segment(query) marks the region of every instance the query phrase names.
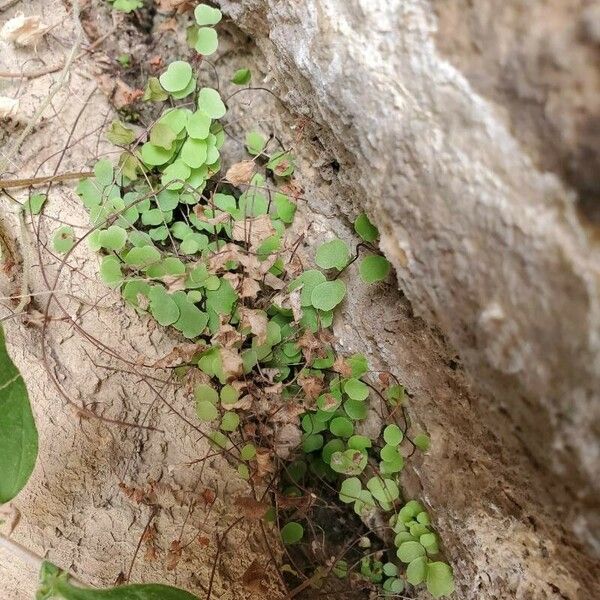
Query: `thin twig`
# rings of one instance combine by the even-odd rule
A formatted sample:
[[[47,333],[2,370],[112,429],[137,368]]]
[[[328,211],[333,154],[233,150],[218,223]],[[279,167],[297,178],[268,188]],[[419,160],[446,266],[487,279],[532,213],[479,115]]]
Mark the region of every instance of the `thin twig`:
[[[73,180],[78,180],[95,176],[93,172],[68,172],[56,175],[12,180],[0,179],[0,189],[23,188],[25,187],[41,185],[51,183],[55,183]]]

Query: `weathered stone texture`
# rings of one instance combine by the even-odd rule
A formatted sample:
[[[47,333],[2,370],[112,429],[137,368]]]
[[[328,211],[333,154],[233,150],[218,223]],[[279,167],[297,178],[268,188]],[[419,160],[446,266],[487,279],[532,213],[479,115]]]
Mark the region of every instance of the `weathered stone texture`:
[[[254,38],[287,105],[314,122],[319,140],[340,166],[331,189],[338,194],[338,209],[351,216],[361,206],[371,214],[383,233],[382,248],[396,268],[399,283],[416,313],[440,328],[459,355],[481,395],[462,424],[464,453],[483,443],[469,428],[482,426],[489,437],[491,468],[520,488],[528,509],[517,500],[521,519],[546,506],[542,530],[527,540],[505,527],[506,545],[499,544],[496,528],[511,513],[499,499],[505,491],[498,482],[496,515],[480,516],[477,470],[463,474],[463,509],[472,508],[468,523],[446,523],[461,544],[459,527],[475,528],[478,549],[455,549],[454,557],[482,583],[483,589],[462,581],[462,595],[471,598],[593,597],[593,568],[584,556],[598,551],[600,332],[600,254],[597,232],[577,207],[581,199],[589,216],[597,184],[598,6],[578,1],[530,2],[428,2],[420,0],[219,1],[232,20]],[[554,559],[566,563],[560,577],[580,579],[581,584],[520,585],[526,571],[536,571],[534,558],[514,559],[517,549],[539,545],[545,539],[553,548]],[[450,409],[434,403],[418,416],[426,423],[435,422]],[[439,473],[455,491],[460,485],[456,474]],[[565,541],[558,529],[564,527],[582,542]],[[541,578],[549,564],[543,551],[538,565]],[[486,564],[477,564],[477,551],[488,556]],[[553,541],[548,538],[554,518],[557,529]],[[443,501],[438,489],[429,500]]]

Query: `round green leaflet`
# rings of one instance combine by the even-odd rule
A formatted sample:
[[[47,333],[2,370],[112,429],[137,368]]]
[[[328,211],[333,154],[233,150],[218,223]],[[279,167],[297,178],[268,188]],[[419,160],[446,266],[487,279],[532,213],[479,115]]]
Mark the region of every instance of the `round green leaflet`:
[[[281,536],[284,543],[289,545],[297,543],[301,540],[304,534],[304,530],[303,526],[299,523],[293,521],[286,524],[281,530]]]
[[[386,444],[393,446],[398,446],[402,441],[404,436],[402,430],[395,424],[390,424],[384,429],[383,436]]]
[[[207,138],[210,132],[211,118],[201,110],[197,110],[197,111],[189,115],[187,121],[186,128],[189,136],[195,139],[201,139],[203,140]]]
[[[400,560],[405,563],[409,563],[421,556],[425,556],[425,549],[419,542],[413,541],[407,541],[400,545],[397,551],[397,555]]]
[[[245,139],[246,147],[249,153],[250,154],[255,156],[261,154],[265,147],[267,142],[266,138],[256,131],[251,132],[247,133]]]
[[[183,90],[176,92],[172,92],[171,94],[174,99],[182,99],[186,97],[192,93],[196,90],[197,82],[196,78],[193,76],[189,83]]]
[[[196,22],[199,26],[212,25],[216,25],[221,21],[222,15],[221,11],[218,9],[205,4],[200,4],[194,9],[194,14]]]
[[[237,85],[246,85],[250,82],[251,78],[251,73],[250,69],[246,68],[242,68],[237,70],[236,70],[231,80],[231,82]]]
[[[388,276],[391,266],[389,262],[384,257],[376,255],[372,255],[364,258],[359,265],[359,272],[363,280],[368,284],[382,281]]]
[[[189,84],[192,78],[193,74],[191,65],[185,61],[174,61],[168,65],[167,69],[159,78],[160,83],[164,90],[171,92],[178,92],[184,90]]]
[[[362,490],[362,484],[359,478],[355,477],[351,477],[344,480],[341,485],[339,494],[339,498],[341,502],[348,503],[352,503],[359,499],[360,494]]]
[[[363,382],[356,378],[349,378],[344,384],[344,392],[352,399],[360,401],[364,401],[368,397],[369,393],[369,389],[367,385]]]
[[[159,286],[153,286],[149,292],[149,296],[150,304],[149,309],[155,319],[163,326],[170,325],[176,323],[180,315],[180,311],[178,306],[174,299],[167,293],[163,287]]]
[[[349,417],[353,420],[362,420],[366,418],[368,414],[368,408],[367,403],[351,399],[349,399],[344,402],[344,410]]]
[[[341,439],[335,438],[326,443],[323,448],[321,454],[322,459],[326,464],[330,464],[332,455],[336,452],[342,452],[345,448],[345,444]]]
[[[173,149],[167,150],[163,148],[147,142],[148,143],[143,144],[141,150],[141,156],[142,160],[146,165],[153,166],[159,166],[168,162],[172,156],[174,151]]]
[[[354,435],[348,439],[348,447],[352,449],[359,450],[365,450],[372,447],[372,441],[368,437],[361,435]]]
[[[147,246],[132,247],[123,258],[126,264],[143,269],[161,260],[161,253],[153,246],[145,245]]]
[[[430,438],[425,434],[421,433],[414,437],[413,442],[417,448],[424,452],[428,450],[430,446]]]
[[[127,238],[127,233],[125,229],[116,225],[111,225],[108,229],[99,231],[98,239],[100,246],[108,250],[112,250],[116,251],[122,249],[126,242]]]
[[[192,112],[186,108],[176,108],[166,111],[161,117],[158,122],[166,125],[178,135],[182,132],[186,125],[188,117]]]
[[[330,432],[339,437],[348,438],[352,436],[354,432],[354,427],[351,420],[345,417],[340,416],[333,419],[330,424]]]
[[[201,89],[198,95],[198,108],[210,117],[214,119],[218,119],[222,117],[226,114],[226,108],[217,90],[206,87]]]
[[[210,27],[200,27],[197,32],[197,36],[194,48],[200,54],[204,56],[210,56],[218,49],[218,36],[216,31]]]
[[[409,563],[406,572],[407,581],[413,585],[419,585],[425,580],[426,574],[427,558],[422,556],[415,559]]]
[[[170,126],[163,122],[159,121],[153,125],[150,131],[150,143],[166,150],[170,150],[177,136],[177,135]]]
[[[389,479],[385,479],[378,476],[373,476],[367,483],[367,487],[375,499],[382,503],[393,503],[399,496],[399,488],[395,481]]]
[[[180,153],[181,159],[185,164],[192,168],[198,168],[205,164],[207,157],[207,146],[206,141],[192,138],[188,138],[184,143]]]
[[[224,431],[232,432],[238,428],[240,422],[240,418],[238,414],[230,411],[231,412],[227,412],[223,415],[220,427]]]
[[[343,299],[346,293],[346,287],[343,281],[337,280],[332,281],[326,281],[314,287],[311,294],[311,302],[313,307],[325,311],[329,311],[336,307]]]
[[[425,525],[429,525],[430,523],[430,519],[428,513],[425,511],[421,511],[416,517],[418,523]]]
[[[347,264],[350,256],[348,247],[346,243],[339,239],[335,239],[321,245],[318,249],[315,257],[315,261],[318,266],[324,269],[336,268],[341,271]]]
[[[69,252],[73,247],[75,243],[75,236],[73,228],[67,225],[65,225],[58,228],[53,235],[53,246],[56,251],[63,254]]]
[[[201,401],[196,403],[196,409],[197,415],[200,420],[205,422],[209,422],[214,420],[218,417],[218,413],[217,409],[214,404],[208,401]]]
[[[331,455],[330,465],[333,470],[338,473],[342,473],[348,475],[357,475],[361,474],[365,467],[368,460],[366,452],[349,449],[348,450],[335,452]]]
[[[218,400],[218,394],[216,390],[211,386],[207,384],[198,384],[194,390],[194,396],[198,402],[202,401],[206,401],[210,402],[215,405],[217,404]]]
[[[242,460],[252,460],[256,455],[256,448],[253,444],[249,443],[245,444],[240,453]]]
[[[322,448],[324,440],[322,434],[311,434],[305,436],[302,443],[302,447],[304,452],[308,454]]]
[[[444,562],[433,562],[428,564],[427,565],[426,582],[427,588],[434,598],[438,598],[442,596],[448,596],[452,594],[454,590],[454,582],[452,568]]]
[[[238,401],[239,397],[239,391],[231,385],[227,384],[222,388],[220,393],[221,401],[224,405],[234,404]]]
[[[106,159],[101,159],[94,165],[94,172],[97,182],[103,186],[107,186],[114,182],[114,170],[112,165],[110,161]]]
[[[354,228],[356,232],[364,241],[368,242],[372,242],[376,240],[379,234],[378,229],[370,221],[366,214],[363,213],[357,217],[354,223]]]
[[[182,160],[176,160],[176,161],[167,166],[163,172],[161,183],[166,186],[168,190],[178,190],[184,187],[185,183],[191,172],[190,167]]]
[[[193,339],[202,333],[208,324],[208,315],[196,307],[187,297],[186,293],[180,290],[174,293],[172,297],[179,310],[179,318],[174,324],[175,328],[181,331],[186,338]]]
[[[383,572],[386,576],[391,577],[395,577],[398,573],[398,569],[396,565],[394,563],[388,562],[383,565]]]
[[[103,257],[100,267],[100,276],[105,284],[112,288],[118,287],[123,281],[123,276],[121,270],[121,262],[114,255]]]

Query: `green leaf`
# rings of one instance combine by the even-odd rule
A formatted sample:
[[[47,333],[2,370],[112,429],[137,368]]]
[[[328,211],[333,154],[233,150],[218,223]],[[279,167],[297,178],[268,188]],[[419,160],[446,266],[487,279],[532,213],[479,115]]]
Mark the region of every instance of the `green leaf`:
[[[296,211],[296,204],[290,200],[286,195],[279,192],[275,192],[274,199],[275,213],[278,218],[286,224],[290,224],[293,222]]]
[[[252,460],[256,455],[256,448],[253,444],[249,443],[245,444],[240,452],[241,460]]]
[[[195,50],[200,54],[204,56],[210,56],[218,49],[218,36],[216,31],[210,27],[200,27],[197,31],[196,35]]]
[[[192,78],[186,87],[182,90],[175,92],[171,92],[171,96],[175,99],[183,99],[191,94],[196,91],[197,81],[195,77]]]
[[[129,13],[133,11],[143,7],[143,0],[111,0],[114,9],[121,12]]]
[[[36,596],[36,600],[47,600],[60,598],[64,600],[198,600],[197,596],[180,589],[160,584],[138,584],[126,585],[108,589],[85,588],[71,585],[68,580],[68,575],[52,564],[46,561],[42,565],[40,572],[40,582]]]
[[[365,450],[372,447],[372,441],[368,437],[361,435],[353,435],[348,441],[348,447],[352,449],[359,450]]]
[[[409,563],[406,571],[407,581],[413,585],[418,585],[422,583],[426,578],[426,574],[427,558],[422,556],[414,559]]]
[[[106,134],[106,138],[115,145],[124,146],[131,144],[135,139],[135,132],[126,126],[118,120],[112,122],[110,127]]]
[[[178,92],[184,90],[189,84],[193,76],[192,68],[190,64],[185,61],[178,60],[169,64],[166,71],[160,76],[159,81],[163,89],[169,92]]]
[[[235,404],[239,399],[239,391],[229,384],[222,387],[220,394],[221,402],[225,405]]]
[[[231,432],[237,429],[240,422],[240,418],[238,414],[234,412],[230,411],[225,413],[222,418],[220,428],[225,431]]]
[[[355,477],[351,477],[346,479],[342,482],[339,494],[339,498],[341,502],[348,503],[352,503],[356,501],[359,497],[362,490],[362,484],[359,478]]]
[[[211,121],[211,117],[209,116],[200,109],[189,115],[187,120],[186,127],[189,136],[196,139],[205,140],[208,136],[210,132]]]
[[[98,240],[100,246],[108,250],[112,250],[117,251],[123,248],[127,240],[127,234],[126,230],[119,226],[115,225],[111,225],[108,229],[99,231]]]
[[[396,565],[394,563],[388,562],[383,565],[383,572],[386,576],[391,577],[395,577],[398,573],[398,569]]]
[[[147,142],[142,145],[141,150],[141,156],[144,163],[151,166],[159,166],[164,164],[170,160],[174,151],[173,149],[167,150],[163,148]]]
[[[181,160],[191,168],[198,168],[205,164],[207,156],[207,144],[205,140],[195,139],[190,137],[186,140],[181,149]]]
[[[337,280],[332,281],[326,281],[314,287],[311,294],[311,303],[313,307],[323,311],[329,311],[336,307],[343,299],[346,293],[346,287],[343,281]]]
[[[354,223],[354,228],[356,232],[364,241],[368,242],[372,242],[376,240],[379,235],[378,229],[372,224],[366,214],[363,213],[357,217]]]
[[[191,173],[190,167],[182,160],[176,160],[165,168],[161,180],[162,185],[166,186],[166,190],[179,190],[183,188],[187,179]]]
[[[33,417],[25,384],[18,370],[9,356],[6,347],[4,331],[0,326],[0,486],[0,505],[8,502],[13,499],[26,484],[35,466],[38,448],[38,435]]]
[[[430,446],[430,437],[425,434],[421,433],[414,437],[413,442],[417,448],[424,452],[428,450]]]
[[[436,598],[443,596],[448,596],[452,594],[454,590],[454,581],[452,569],[448,564],[441,562],[432,562],[427,565],[426,585],[429,592]]]
[[[360,475],[366,466],[368,458],[366,452],[362,452],[357,450],[347,449],[349,450],[334,452],[331,457],[330,465],[333,470],[338,473],[342,473],[348,475]]]
[[[197,402],[206,401],[211,403],[215,406],[218,402],[219,396],[217,391],[211,386],[207,384],[198,384],[194,390],[194,395]]]
[[[286,524],[281,530],[281,536],[284,543],[289,545],[294,544],[300,541],[304,534],[304,529],[302,525],[293,521]]]
[[[176,139],[177,135],[168,124],[159,121],[154,124],[150,131],[150,143],[166,150],[171,150],[173,143]]]
[[[397,551],[397,555],[400,560],[405,563],[410,563],[415,559],[421,556],[425,556],[425,550],[423,546],[418,542],[414,541],[407,541],[400,545]]]
[[[246,133],[245,142],[248,153],[254,156],[259,155],[263,152],[267,142],[266,138],[259,133],[254,131]]]
[[[94,168],[94,172],[97,182],[103,186],[108,186],[114,182],[114,169],[111,162],[107,159],[101,159],[96,162]]]
[[[235,72],[231,80],[231,82],[237,85],[246,85],[250,82],[251,78],[251,73],[250,69],[246,68],[242,68],[235,71]]]
[[[40,213],[48,197],[45,194],[37,193],[31,195],[23,204],[23,209],[26,213],[30,213],[36,215]]]
[[[108,286],[112,288],[118,287],[123,281],[123,277],[121,269],[121,262],[114,255],[103,257],[100,267],[100,276],[103,282]]]
[[[274,154],[267,163],[266,168],[272,170],[277,175],[281,177],[287,177],[293,174],[295,167],[293,155],[288,151],[282,151]]]
[[[397,484],[392,479],[385,479],[378,476],[373,476],[367,483],[367,487],[375,499],[382,503],[390,504],[399,498],[399,489]]]
[[[395,424],[390,424],[384,429],[383,436],[386,444],[393,446],[398,446],[402,441],[404,436],[402,430]]]
[[[322,459],[326,464],[330,464],[332,456],[335,452],[341,452],[346,448],[344,443],[341,439],[335,438],[326,443],[323,448],[321,454]]]
[[[218,413],[217,409],[214,404],[208,401],[200,401],[196,403],[196,412],[199,419],[204,422],[209,422],[214,420],[218,417]]]
[[[330,432],[339,437],[348,438],[352,436],[354,432],[354,427],[352,421],[346,417],[341,416],[333,419],[330,424]]]
[[[202,26],[209,25],[215,25],[219,23],[222,18],[222,14],[220,10],[205,4],[200,4],[195,8],[194,13],[195,19],[198,25]]]
[[[75,244],[75,236],[73,228],[67,225],[65,225],[58,228],[53,235],[53,248],[58,252],[63,254],[69,252]]]
[[[180,290],[174,293],[172,297],[179,310],[179,317],[173,325],[177,329],[181,331],[185,337],[191,339],[200,335],[207,326],[209,318],[207,314],[196,307],[187,297],[186,293]]]
[[[161,254],[154,246],[148,245],[131,248],[124,258],[126,264],[143,269],[157,262],[161,259]]]
[[[154,286],[150,289],[149,296],[150,304],[149,309],[153,316],[159,323],[164,326],[173,324],[177,322],[180,316],[180,311],[178,306],[174,299],[170,296],[162,286]]]
[[[318,266],[324,269],[336,268],[340,271],[346,266],[349,260],[350,253],[347,244],[343,241],[339,239],[335,239],[321,245],[318,249],[316,254],[315,261]]]
[[[201,89],[198,95],[198,108],[210,117],[214,119],[218,119],[222,117],[226,114],[226,108],[217,90],[206,87]]]
[[[155,102],[161,102],[167,100],[168,94],[162,87],[158,78],[154,77],[150,77],[147,82],[146,86],[142,100],[146,101]]]
[[[349,399],[344,402],[344,409],[346,413],[351,419],[356,420],[362,420],[366,418],[368,413],[368,406],[366,402]]]
[[[388,260],[382,256],[374,255],[366,256],[360,263],[359,270],[360,275],[365,282],[369,284],[384,280],[389,273],[391,266]]]
[[[355,400],[364,401],[369,395],[369,389],[367,385],[363,382],[356,378],[349,378],[344,384],[344,392],[351,398]]]
[[[324,437],[320,434],[309,434],[304,437],[302,444],[303,452],[307,454],[323,448]]]

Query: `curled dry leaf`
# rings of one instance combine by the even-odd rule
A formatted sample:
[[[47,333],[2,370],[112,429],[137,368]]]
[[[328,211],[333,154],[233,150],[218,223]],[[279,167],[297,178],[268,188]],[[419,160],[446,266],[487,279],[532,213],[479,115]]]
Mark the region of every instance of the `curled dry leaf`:
[[[256,297],[260,290],[260,286],[257,281],[251,278],[244,278],[241,285],[240,294],[240,298],[256,298]]]
[[[221,348],[220,353],[223,372],[227,380],[235,379],[243,374],[243,363],[239,353],[235,350],[228,348]]]
[[[7,119],[11,118],[15,119],[17,117],[19,110],[19,100],[4,96],[0,96],[0,119]]]
[[[270,508],[270,504],[267,502],[258,500],[251,496],[240,496],[235,499],[235,504],[238,506],[244,517],[250,520],[258,520],[262,519]]]
[[[254,218],[248,218],[244,220],[235,222],[232,229],[232,236],[235,241],[244,241],[248,243],[253,252],[264,242],[264,240],[275,233],[270,215],[262,215]]]
[[[0,32],[0,38],[20,46],[27,46],[31,45],[35,46],[50,28],[42,22],[40,16],[36,15],[25,17],[23,13],[19,12],[5,23]]]
[[[277,431],[275,442],[275,451],[278,457],[285,460],[289,458],[292,451],[300,445],[302,437],[302,434],[299,428],[295,425],[291,423],[287,423]]]
[[[219,330],[211,339],[213,345],[217,345],[223,348],[230,348],[242,341],[242,337],[238,331],[228,323],[221,323]]]
[[[273,473],[275,468],[274,467],[271,456],[271,451],[266,448],[257,448],[255,457],[257,468],[256,475],[257,479],[264,479],[268,475]]]
[[[173,540],[170,545],[167,555],[166,566],[167,570],[171,571],[175,569],[181,559],[183,550],[182,545],[180,540]]]
[[[321,393],[323,388],[323,384],[320,378],[314,377],[303,377],[298,377],[298,382],[301,386],[308,400],[312,400],[316,399]]]
[[[177,346],[166,355],[154,363],[152,366],[156,368],[165,368],[175,366],[183,363],[187,363],[191,361],[195,354],[201,351],[205,348],[205,344],[193,344],[184,344]]]
[[[255,163],[251,160],[246,160],[234,164],[227,170],[225,178],[233,185],[238,186],[248,184],[251,180],[254,173]]]
[[[346,360],[342,357],[338,356],[334,362],[332,367],[333,371],[337,372],[345,378],[348,378],[352,376],[352,370],[350,366]]]
[[[243,328],[249,327],[252,333],[256,336],[258,345],[261,345],[265,343],[267,339],[267,329],[268,319],[266,314],[263,310],[251,309],[244,307],[240,307],[239,311],[241,322]]]
[[[266,593],[266,587],[263,582],[266,575],[266,570],[265,566],[261,564],[259,560],[255,559],[245,571],[242,577],[242,582],[246,590],[263,595]]]
[[[209,225],[216,225],[225,222],[229,221],[231,219],[231,215],[226,212],[220,212],[214,217],[210,217],[206,216],[205,211],[208,207],[199,205],[198,204],[194,206],[193,211],[196,217]]]

